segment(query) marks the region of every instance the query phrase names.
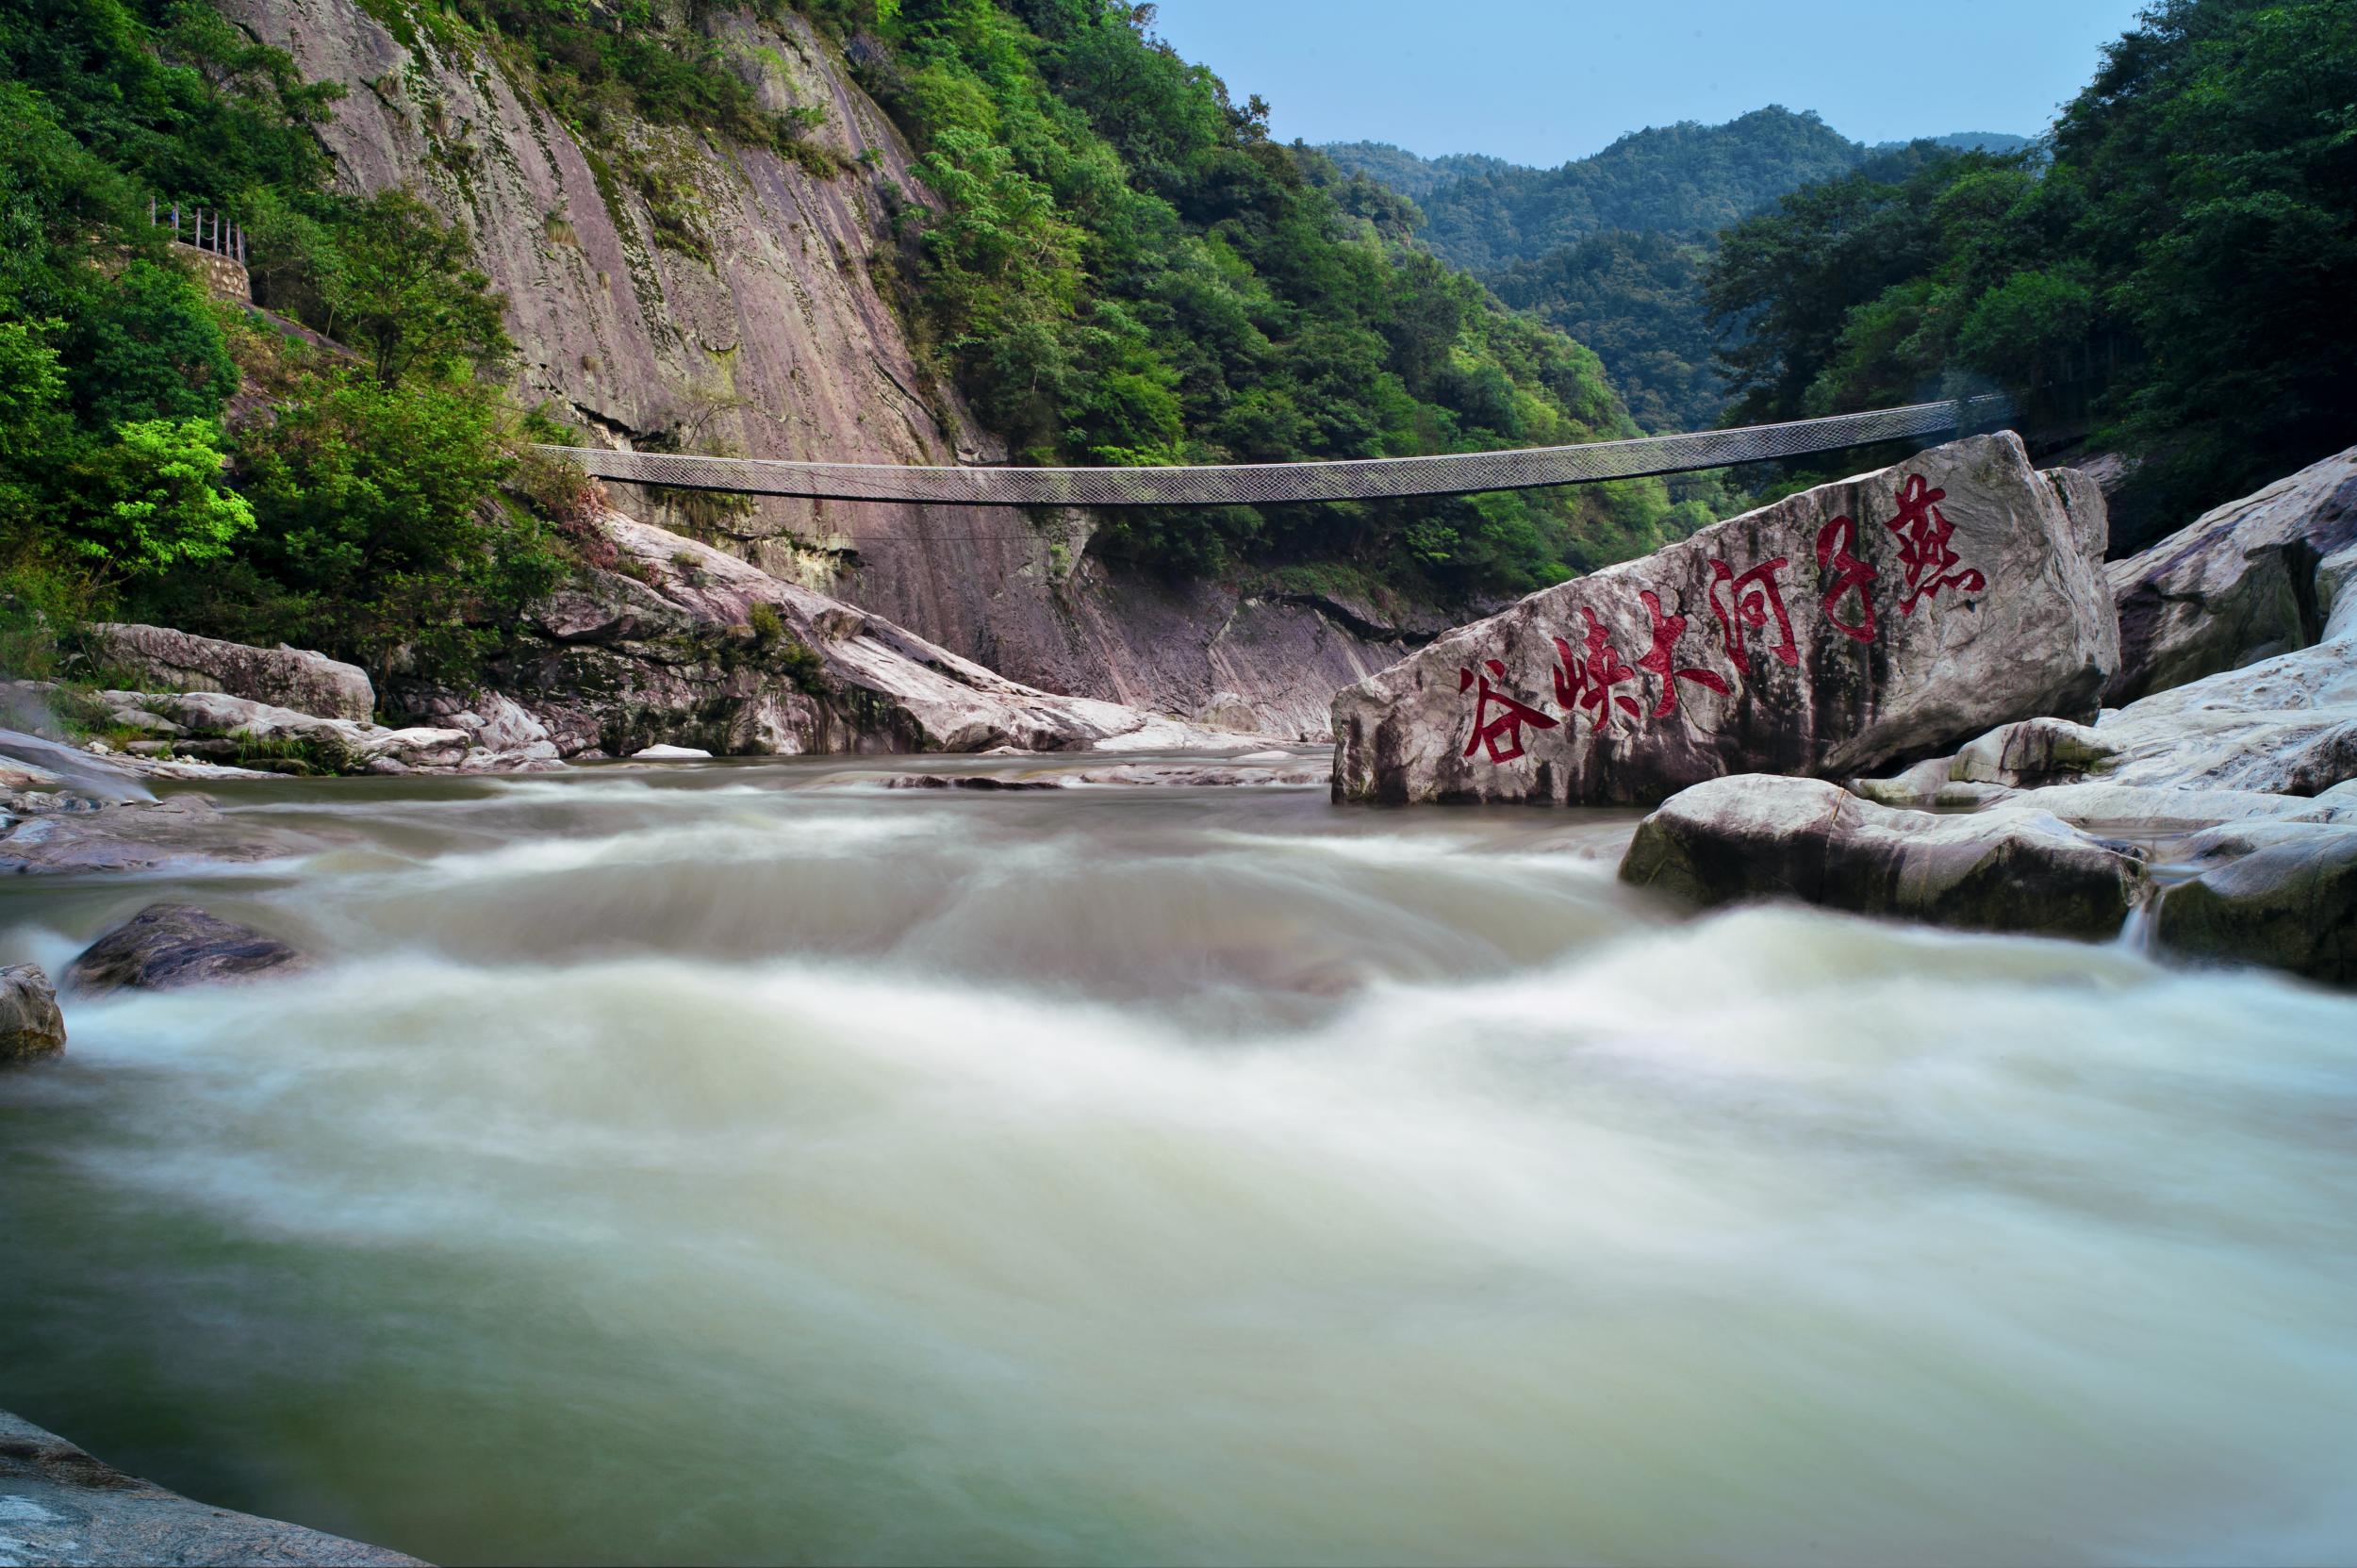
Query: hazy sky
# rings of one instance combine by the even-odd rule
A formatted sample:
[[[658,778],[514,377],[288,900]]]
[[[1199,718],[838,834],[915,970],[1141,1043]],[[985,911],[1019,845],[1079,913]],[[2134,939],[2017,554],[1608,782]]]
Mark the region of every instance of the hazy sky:
[[[1257,91],[1274,106],[1273,129],[1281,139],[1388,140],[1426,156],[1477,151],[1545,167],[1591,153],[1631,129],[1691,119],[1714,124],[1771,102],[1817,112],[1846,136],[1871,142],[1969,129],[2036,134],[2094,72],[2102,44],[2126,30],[2141,0],[1162,0],[1157,29],[1185,56],[1213,67],[1241,100]]]

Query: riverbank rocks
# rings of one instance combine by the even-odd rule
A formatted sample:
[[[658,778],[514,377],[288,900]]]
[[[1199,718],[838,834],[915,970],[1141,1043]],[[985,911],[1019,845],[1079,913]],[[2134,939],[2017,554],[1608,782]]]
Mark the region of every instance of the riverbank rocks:
[[[176,737],[173,751],[206,756],[200,748],[215,740],[235,743],[235,754],[249,765],[301,773],[395,772],[415,769],[456,770],[477,749],[472,736],[463,729],[422,725],[391,729],[371,723],[322,717],[216,692],[156,693],[111,690],[96,693],[97,700],[111,706],[119,719],[139,711],[169,721]]]
[[[1006,679],[884,619],[781,578],[724,551],[610,510],[599,521],[619,554],[615,570],[588,570],[533,607],[530,628],[537,644],[514,652],[497,670],[497,684],[538,718],[560,754],[634,756],[657,744],[730,755],[978,751],[1009,745],[1028,751],[1234,748],[1237,736],[1113,702],[1054,694]]]
[[[368,674],[357,667],[286,645],[266,649],[193,635],[169,628],[129,623],[101,623],[88,627],[83,636],[100,664],[138,676],[144,689],[217,692],[322,718],[367,722],[373,714],[375,695]]]
[[[35,965],[21,965],[0,967],[0,1067],[60,1055],[68,1038],[54,990],[45,973]]]
[[[2005,721],[2041,716],[2091,719],[2118,658],[2113,606],[2099,570],[2104,537],[2102,495],[2083,474],[2035,471],[2018,437],[2007,432],[1944,444],[1887,469],[1821,487],[1705,529],[1686,542],[1527,597],[1338,695],[1333,794],[1343,801],[1653,803],[1706,779],[1753,771],[1840,778],[1960,743]]]
[[[2350,584],[2357,576],[2357,448],[2351,448],[2213,511],[2138,554],[2111,564],[2105,573],[2118,610],[2122,656],[2106,699],[2116,704],[2327,639],[2335,622],[2351,625]]]
[[[0,1411],[0,1556],[11,1562],[70,1565],[139,1563],[318,1565],[321,1568],[424,1568],[418,1559],[294,1525],[204,1505],[114,1469],[52,1432]]]
[[[2006,807],[1972,816],[1948,816],[1879,807],[1824,781],[1741,774],[1705,782],[1679,793],[1640,823],[1620,866],[1620,880],[1706,906],[1777,896],[1862,914],[1898,916],[1954,928],[2100,939],[2115,936],[2149,884],[2146,867],[2123,847],[2100,841],[2043,813]]]
[[[294,949],[254,929],[186,903],[153,903],[86,948],[68,967],[65,978],[73,990],[96,995],[122,988],[164,990],[219,982],[243,980],[302,966],[305,960]]]

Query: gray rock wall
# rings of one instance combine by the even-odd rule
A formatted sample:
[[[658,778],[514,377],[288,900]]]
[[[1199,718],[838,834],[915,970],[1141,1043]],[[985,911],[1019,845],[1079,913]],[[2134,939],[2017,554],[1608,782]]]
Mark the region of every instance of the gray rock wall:
[[[2099,571],[2104,539],[2101,497],[2091,485],[2037,473],[2010,432],[1937,446],[1896,466],[1821,487],[1714,525],[1678,545],[1534,595],[1341,692],[1334,703],[1338,800],[1652,803],[1700,781],[1739,771],[1843,777],[1898,759],[1932,754],[2007,720],[2047,714],[2090,719],[2119,654],[2112,602]]]
[[[420,31],[412,50],[351,0],[223,0],[223,9],[263,41],[290,49],[307,76],[346,82],[350,91],[323,134],[344,179],[364,191],[408,184],[470,226],[481,263],[508,296],[521,396],[556,403],[614,445],[637,445],[667,435],[692,448],[777,457],[928,465],[1004,455],[950,388],[929,378],[876,273],[898,262],[888,236],[895,207],[927,199],[907,145],[821,37],[789,12],[776,25],[739,15],[712,23],[734,63],[771,108],[818,105],[827,118],[810,138],[846,165],[830,178],[763,148],[717,147],[678,127],[635,126],[626,161],[585,148],[487,53],[442,55]],[[962,654],[1040,688],[1208,718],[1225,695],[1253,709],[1252,728],[1322,734],[1330,691],[1395,655],[1311,610],[1240,604],[1234,593],[1156,587],[1083,560],[1087,518],[1033,519],[1021,511],[766,499],[741,514],[689,502],[699,533],[722,532],[766,569],[867,608]],[[618,487],[617,503],[654,524],[686,528],[681,504]],[[652,169],[667,190],[661,222],[633,172]],[[703,254],[659,240],[666,223]]]

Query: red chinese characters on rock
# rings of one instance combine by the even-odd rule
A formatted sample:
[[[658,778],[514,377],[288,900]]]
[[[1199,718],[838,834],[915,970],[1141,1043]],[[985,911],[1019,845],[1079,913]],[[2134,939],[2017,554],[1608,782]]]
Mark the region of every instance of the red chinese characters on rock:
[[[1728,656],[1738,671],[1748,677],[1752,667],[1745,644],[1744,630],[1764,628],[1772,616],[1779,638],[1770,651],[1788,668],[1799,664],[1799,651],[1776,577],[1788,565],[1787,556],[1768,559],[1738,575],[1722,560],[1711,560],[1710,606],[1720,621]]]
[[[1861,642],[1872,642],[1876,629],[1876,615],[1870,586],[1879,578],[1878,569],[1854,554],[1856,539],[1855,523],[1848,516],[1837,516],[1821,528],[1814,547],[1820,569],[1835,573],[1833,582],[1825,588],[1820,609],[1827,621],[1845,635]],[[1841,599],[1854,590],[1862,619],[1854,622],[1842,619],[1838,607]]]
[[[1572,729],[1584,712],[1591,731],[1617,727],[1620,714],[1640,724],[1678,712],[1683,681],[1726,697],[1734,689],[1726,677],[1708,669],[1677,665],[1676,649],[1689,618],[1665,612],[1656,590],[1639,590],[1650,620],[1651,647],[1632,665],[1624,660],[1594,608],[1580,607],[1587,627],[1578,649],[1560,635],[1550,637],[1558,658],[1551,677],[1562,721],[1497,689],[1491,679],[1505,680],[1505,667],[1496,658],[1482,661],[1487,676],[1460,667],[1459,693],[1478,688],[1465,758],[1485,750],[1492,764],[1525,756],[1525,730]],[[1769,653],[1788,667],[1798,667],[1801,653],[1779,582],[1789,558],[1777,555],[1739,573],[1724,560],[1711,559],[1707,602],[1720,625],[1725,654],[1737,673],[1748,679],[1754,671],[1749,634],[1761,633]],[[1983,572],[1965,565],[1952,545],[1953,528],[1936,504],[1947,495],[1916,473],[1907,475],[1897,495],[1897,514],[1884,525],[1897,537],[1904,589],[1898,607],[1904,616],[1946,589],[1976,594],[1988,586]],[[1883,571],[1858,554],[1859,526],[1844,514],[1828,520],[1816,534],[1814,549],[1821,590],[1819,605],[1824,622],[1847,638],[1869,645],[1877,639],[1880,624],[1873,594]],[[1641,704],[1643,672],[1658,682],[1652,708]]]
[[[1684,616],[1664,615],[1657,594],[1648,588],[1639,594],[1651,618],[1653,641],[1650,651],[1638,661],[1638,668],[1653,672],[1660,682],[1660,696],[1650,717],[1659,718],[1675,711],[1678,702],[1677,681],[1689,681],[1724,696],[1732,690],[1725,678],[1697,668],[1674,668],[1673,652],[1675,645],[1688,621]]]
[[[1581,608],[1588,624],[1583,650],[1576,653],[1561,636],[1550,638],[1559,657],[1554,679],[1557,701],[1568,716],[1585,710],[1593,728],[1603,725],[1610,717],[1609,705],[1615,703],[1632,717],[1641,716],[1640,706],[1632,696],[1614,693],[1613,687],[1637,681],[1637,670],[1625,663],[1609,640],[1609,635],[1591,608]]]
[[[1492,765],[1508,762],[1525,755],[1522,729],[1550,730],[1558,727],[1558,720],[1495,688],[1491,679],[1505,680],[1504,665],[1494,658],[1482,661],[1486,672],[1479,677],[1473,729],[1461,754],[1468,758],[1484,747]],[[1477,679],[1473,669],[1460,667],[1459,693],[1475,686]]]
[[[1970,594],[1986,588],[1986,577],[1975,569],[1953,569],[1963,564],[1950,544],[1953,529],[1935,503],[1945,498],[1945,489],[1930,487],[1920,474],[1909,474],[1898,495],[1899,513],[1885,525],[1901,538],[1900,556],[1906,590],[1900,606],[1903,614],[1912,614],[1920,600],[1935,598],[1942,588],[1953,587]]]

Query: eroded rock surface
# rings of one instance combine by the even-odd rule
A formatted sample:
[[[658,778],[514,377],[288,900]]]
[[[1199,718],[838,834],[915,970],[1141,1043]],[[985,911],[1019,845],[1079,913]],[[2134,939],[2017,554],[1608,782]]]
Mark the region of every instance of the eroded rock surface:
[[[123,988],[161,990],[251,978],[301,966],[305,959],[294,948],[255,930],[184,902],[153,903],[86,948],[67,968],[66,981],[73,989],[89,995]]]
[[[636,755],[657,743],[731,754],[982,751],[1005,745],[1030,751],[1233,747],[1237,736],[1112,702],[1050,693],[1014,682],[866,611],[766,572],[733,554],[611,511],[601,521],[621,554],[623,570],[591,572],[536,607],[533,619],[541,646],[512,660],[500,671],[501,685],[530,710],[560,754]]]
[[[94,653],[108,666],[139,675],[145,689],[218,692],[322,718],[367,723],[374,712],[375,693],[366,671],[321,653],[281,646],[272,650],[197,635],[169,628],[131,623],[102,623],[89,627],[84,634]]]
[[[53,1057],[62,1052],[68,1038],[54,990],[45,973],[36,965],[21,965],[0,967],[0,1066]]]
[[[1883,470],[1819,487],[1709,527],[1681,544],[1528,597],[1498,615],[1462,629],[1336,697],[1334,792],[1340,800],[1653,803],[1702,780],[1748,771],[1844,778],[1891,760],[1953,746],[2003,721],[2045,715],[2091,719],[2118,656],[2112,605],[2098,570],[2103,536],[2101,493],[2080,474],[2036,472],[2019,438],[2008,433],[1949,443]]]
[[[1895,915],[1950,927],[2091,938],[2114,936],[2148,883],[2145,866],[2124,847],[2103,842],[2046,814],[2008,807],[1968,817],[1879,807],[1822,780],[1734,775],[1698,784],[1675,796],[1640,824],[1620,868],[1621,880],[1708,906],[1756,898],[1783,897],[1862,914]]]
[[[11,1562],[46,1564],[322,1565],[326,1568],[422,1568],[419,1559],[289,1524],[209,1507],[114,1469],[58,1435],[0,1411],[0,1558]]]
[[[2106,700],[2120,703],[2323,640],[2355,625],[2349,586],[2357,576],[2357,448],[2349,449],[2209,513],[2149,549],[2105,569],[2121,622],[2121,661]]]

